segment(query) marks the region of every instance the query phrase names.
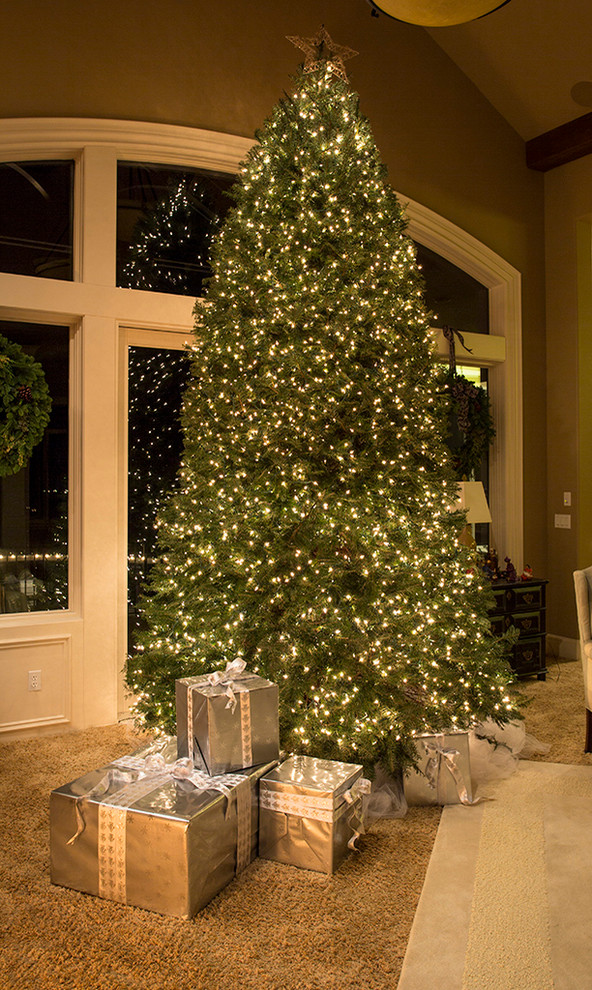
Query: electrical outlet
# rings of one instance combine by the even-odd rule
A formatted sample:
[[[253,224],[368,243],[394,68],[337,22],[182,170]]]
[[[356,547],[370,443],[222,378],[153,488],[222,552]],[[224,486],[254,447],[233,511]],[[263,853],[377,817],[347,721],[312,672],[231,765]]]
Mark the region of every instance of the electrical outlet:
[[[571,529],[571,514],[555,514],[554,521],[555,528]]]
[[[41,670],[28,671],[28,691],[41,691]]]

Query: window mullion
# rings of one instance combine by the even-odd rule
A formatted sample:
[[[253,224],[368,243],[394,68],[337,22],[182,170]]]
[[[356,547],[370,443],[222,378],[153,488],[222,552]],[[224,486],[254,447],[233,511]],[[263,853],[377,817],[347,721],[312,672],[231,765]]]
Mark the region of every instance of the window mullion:
[[[81,247],[81,281],[104,286],[115,286],[116,250],[117,193],[116,189],[117,157],[115,148],[102,146],[87,146],[82,155],[80,166],[80,211],[76,221]]]

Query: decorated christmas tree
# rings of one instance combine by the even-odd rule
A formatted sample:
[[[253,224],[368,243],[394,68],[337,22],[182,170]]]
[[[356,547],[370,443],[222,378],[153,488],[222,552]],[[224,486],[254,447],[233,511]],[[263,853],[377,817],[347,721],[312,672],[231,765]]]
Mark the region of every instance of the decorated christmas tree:
[[[415,759],[414,734],[470,725],[487,717],[502,722],[515,715],[508,693],[510,674],[502,644],[489,634],[489,595],[471,552],[457,542],[465,517],[450,510],[458,493],[444,442],[446,411],[441,377],[435,367],[420,277],[400,204],[387,182],[371,130],[346,79],[343,62],[352,52],[334,44],[323,28],[313,39],[293,39],[307,54],[293,93],[279,101],[241,170],[230,211],[213,250],[213,273],[205,306],[197,305],[191,381],[183,405],[184,452],[176,490],[160,517],[159,556],[143,605],[148,626],[128,663],[128,682],[137,696],[136,712],[145,725],[175,732],[174,678],[220,669],[237,657],[279,685],[281,742],[289,751],[395,769]]]

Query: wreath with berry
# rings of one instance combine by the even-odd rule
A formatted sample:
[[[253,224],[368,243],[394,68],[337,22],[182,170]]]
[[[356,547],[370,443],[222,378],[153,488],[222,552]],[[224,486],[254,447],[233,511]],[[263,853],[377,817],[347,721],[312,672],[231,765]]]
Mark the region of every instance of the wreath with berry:
[[[495,437],[495,432],[488,394],[483,389],[457,373],[449,373],[446,383],[446,390],[449,402],[449,411],[448,434],[445,440],[451,452],[453,466],[457,477],[467,479],[478,473],[482,457],[486,454],[490,445]]]
[[[443,335],[449,346],[449,366],[444,379],[444,391],[448,408],[448,429],[444,439],[451,453],[453,469],[459,479],[469,479],[473,475],[478,475],[482,459],[495,437],[495,429],[488,395],[485,390],[457,373],[456,366],[455,337],[467,352],[473,353],[466,345],[461,331],[448,326],[443,326]]]
[[[0,335],[0,477],[16,473],[27,463],[35,446],[42,438],[49,421],[51,408],[51,399],[42,366],[24,351],[21,346]]]

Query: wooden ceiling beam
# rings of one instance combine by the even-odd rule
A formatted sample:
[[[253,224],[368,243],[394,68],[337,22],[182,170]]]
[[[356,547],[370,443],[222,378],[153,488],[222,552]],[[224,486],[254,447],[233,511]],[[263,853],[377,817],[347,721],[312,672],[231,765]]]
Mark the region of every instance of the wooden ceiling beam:
[[[592,153],[592,111],[544,133],[526,142],[526,163],[529,168],[544,172]]]

